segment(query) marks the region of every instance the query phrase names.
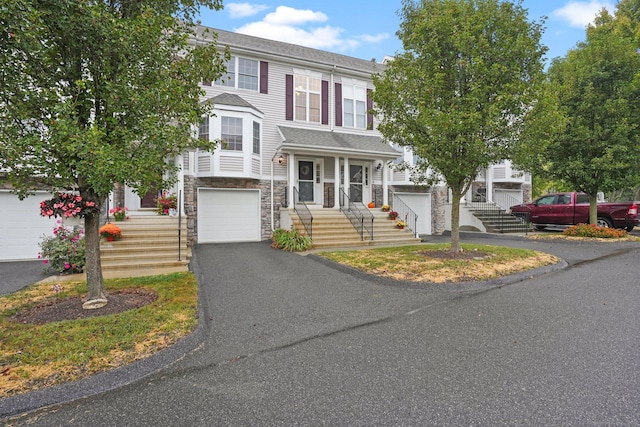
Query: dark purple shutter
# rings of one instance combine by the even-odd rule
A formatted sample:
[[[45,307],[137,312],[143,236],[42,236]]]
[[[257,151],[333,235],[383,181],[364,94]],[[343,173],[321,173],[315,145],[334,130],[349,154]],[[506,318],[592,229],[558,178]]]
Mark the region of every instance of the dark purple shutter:
[[[342,118],[343,114],[342,105],[342,87],[340,83],[335,83],[335,125],[342,127]]]
[[[285,78],[286,86],[285,93],[286,91],[286,102],[285,115],[286,120],[293,121],[294,116],[293,113],[294,96],[293,85],[293,75],[286,74]]]
[[[325,125],[329,124],[329,82],[324,80],[321,82],[322,86],[321,92],[322,124]]]
[[[260,93],[267,94],[268,94],[268,62],[260,61]]]
[[[212,86],[212,82],[210,81],[203,81],[202,84],[206,86]]]
[[[367,110],[367,129],[372,130],[373,128],[373,119],[374,121],[373,115],[371,110],[373,109],[373,102],[370,96],[370,95],[372,91],[371,89],[367,89],[367,99],[366,101],[367,105],[366,104]]]

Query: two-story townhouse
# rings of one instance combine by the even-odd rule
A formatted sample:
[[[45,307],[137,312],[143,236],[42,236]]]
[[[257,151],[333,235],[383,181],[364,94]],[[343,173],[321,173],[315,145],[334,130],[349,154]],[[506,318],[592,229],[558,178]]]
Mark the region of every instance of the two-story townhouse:
[[[224,142],[212,153],[193,150],[174,160],[181,168],[178,184],[168,191],[181,194],[181,212],[187,216],[190,243],[269,240],[272,229],[290,226],[294,202],[301,202],[311,210],[338,210],[344,194],[364,204],[374,200],[377,211],[382,204],[405,204],[418,214],[417,234],[438,234],[449,228],[450,199],[445,183],[430,187],[413,185],[409,170],[397,170],[394,165],[404,161],[411,164],[414,158],[410,152],[386,143],[376,129],[376,120],[369,112],[371,105],[368,94],[373,88],[371,73],[382,70],[383,64],[319,50],[220,30],[212,30],[217,32],[219,47],[230,47],[233,57],[229,62],[227,75],[216,82],[202,82],[206,94],[202,101],[214,104],[213,116],[204,118],[197,132],[200,138],[218,139]],[[39,237],[50,232],[54,222],[39,216],[38,204],[47,194],[22,201],[8,191],[5,182],[0,187],[0,225],[4,243],[0,259],[27,259],[37,257]],[[531,199],[530,176],[513,170],[508,161],[490,167],[479,176],[467,199],[499,201],[506,196],[506,203]],[[110,203],[128,207],[131,215],[155,209],[154,192],[141,198],[129,188],[116,190]],[[477,226],[478,220],[462,212],[462,225]]]

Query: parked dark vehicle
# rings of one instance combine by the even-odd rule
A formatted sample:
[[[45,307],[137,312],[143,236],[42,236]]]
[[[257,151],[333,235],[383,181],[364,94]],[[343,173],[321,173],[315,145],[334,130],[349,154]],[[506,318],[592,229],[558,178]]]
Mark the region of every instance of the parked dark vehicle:
[[[588,197],[585,193],[569,192],[565,193],[555,193],[545,195],[528,204],[517,205],[510,208],[511,214],[522,218],[532,223],[536,229],[541,230],[547,227],[569,226],[584,223],[589,223],[589,202]],[[606,203],[597,203],[597,225],[602,227],[615,228],[621,228],[630,231],[636,226],[640,225],[640,217],[638,213],[638,207],[636,202],[616,202]]]

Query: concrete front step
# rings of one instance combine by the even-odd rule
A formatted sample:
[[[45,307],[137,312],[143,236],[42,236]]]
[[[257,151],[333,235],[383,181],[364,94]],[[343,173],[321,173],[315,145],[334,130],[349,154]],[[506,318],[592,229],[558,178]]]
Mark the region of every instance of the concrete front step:
[[[188,271],[188,264],[191,252],[187,245],[187,236],[186,221],[183,217],[180,233],[180,261],[178,261],[178,218],[155,215],[131,215],[129,220],[119,222],[111,221],[122,229],[123,238],[113,242],[101,241],[101,263],[105,277],[125,277],[162,274],[179,271]]]
[[[408,230],[397,229],[396,223],[388,218],[388,213],[374,210],[370,211],[374,218],[373,223],[373,242],[366,231],[363,240],[350,221],[342,212],[334,209],[312,210],[313,220],[313,244],[315,249],[324,249],[350,247],[362,247],[415,244],[421,241]],[[305,233],[304,228],[297,216],[293,216],[292,221],[296,229],[301,233]],[[368,220],[366,225],[371,225]]]

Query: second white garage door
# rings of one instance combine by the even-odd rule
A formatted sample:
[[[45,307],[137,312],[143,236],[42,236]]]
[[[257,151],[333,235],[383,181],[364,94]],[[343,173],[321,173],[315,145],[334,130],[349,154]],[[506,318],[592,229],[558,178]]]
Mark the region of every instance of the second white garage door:
[[[260,208],[260,190],[254,189],[212,189],[200,188],[198,192],[198,207],[197,211],[198,237],[198,243],[242,242],[247,241],[261,241]]]
[[[56,222],[56,218],[48,218],[40,216],[40,202],[45,199],[51,198],[51,194],[39,192],[20,201],[16,195],[0,190],[0,260],[19,260],[38,259],[39,245],[43,235],[52,236]]]
[[[417,234],[431,234],[431,194],[427,193],[394,193],[393,197],[399,199],[418,215],[417,228]]]

